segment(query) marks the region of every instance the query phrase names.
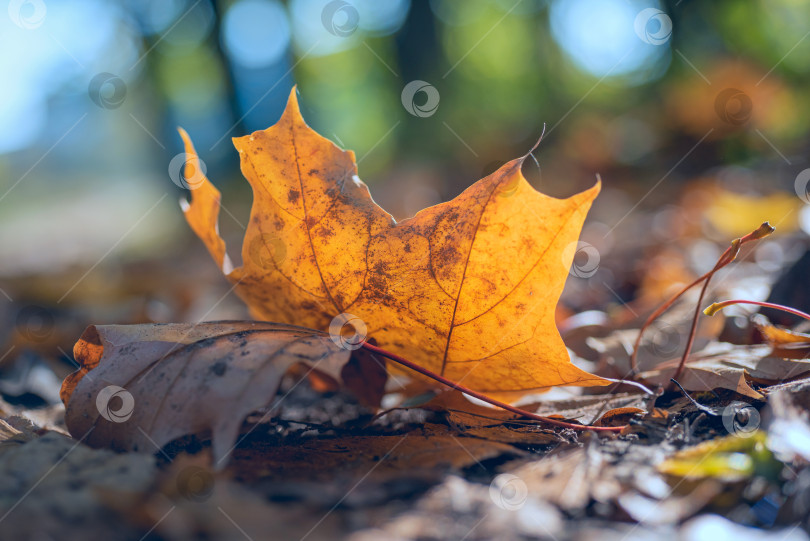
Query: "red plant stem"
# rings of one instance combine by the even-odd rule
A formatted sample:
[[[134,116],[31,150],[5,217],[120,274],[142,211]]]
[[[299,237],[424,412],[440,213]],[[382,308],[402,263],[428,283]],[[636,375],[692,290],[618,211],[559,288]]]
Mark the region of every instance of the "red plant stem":
[[[406,359],[388,351],[364,341],[362,347],[370,352],[378,354],[439,382],[449,387],[505,410],[548,424],[576,430],[586,430],[602,432],[621,432],[626,426],[612,427],[600,427],[570,423],[538,415],[497,400],[486,395],[468,388],[420,366]]]
[[[711,279],[718,267],[715,267],[715,270],[708,275],[705,280],[696,304],[695,313],[693,317],[688,338],[687,343],[680,361],[676,370],[671,379],[671,383],[668,385],[668,389],[672,389],[675,382],[680,378],[694,343],[699,318],[701,311],[701,305]]]
[[[719,259],[713,270],[709,274],[706,278],[698,298],[687,343],[680,361],[676,370],[671,379],[668,389],[672,390],[677,381],[680,377],[684,369],[694,343],[699,318],[701,311],[701,305],[711,279],[718,270],[735,259],[740,250],[740,246],[746,241],[759,239],[772,233],[774,229],[768,222],[764,222],[758,229],[739,239],[735,239],[730,246]]]
[[[747,242],[760,239],[772,233],[774,229],[768,222],[764,222],[760,227],[739,239],[735,239],[727,249],[723,252],[712,270],[704,274],[680,290],[648,317],[640,329],[634,344],[630,359],[631,375],[638,374],[637,356],[643,332],[647,329],[649,325],[673,305],[675,301],[693,287],[702,282],[706,282],[699,298],[702,299],[708,286],[708,282],[715,273],[735,260],[741,245]],[[682,360],[676,373],[680,374],[694,338],[699,312],[696,312],[690,337],[686,355]],[[697,306],[699,311],[700,301]]]
[[[690,289],[709,277],[715,271],[713,269],[683,288],[657,309],[649,316],[640,329],[633,347],[633,351],[630,358],[631,371],[631,375],[638,374],[637,354],[643,333],[650,325],[654,321],[663,314],[666,310],[670,308],[674,302]]]
[[[797,309],[774,303],[749,300],[728,300],[720,302],[714,303],[705,309],[704,312],[708,315],[712,315],[725,307],[737,304],[744,304],[755,305],[774,309],[786,312],[808,320],[810,320],[810,315]]]
[[[685,286],[657,309],[649,316],[642,326],[636,339],[630,359],[631,371],[633,375],[638,373],[637,354],[643,333],[649,325],[659,317],[667,310],[684,294],[693,287],[702,282],[711,278],[714,273],[728,264],[735,258],[729,258],[732,250],[735,247],[732,245],[721,255],[714,268],[696,279],[691,283]]]

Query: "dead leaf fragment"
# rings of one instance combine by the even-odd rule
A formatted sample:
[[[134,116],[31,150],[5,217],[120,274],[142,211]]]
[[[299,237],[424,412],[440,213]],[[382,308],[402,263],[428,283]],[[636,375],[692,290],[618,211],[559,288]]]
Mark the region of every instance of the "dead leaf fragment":
[[[365,184],[358,178],[354,154],[340,149],[304,123],[294,89],[284,114],[275,126],[234,140],[243,173],[253,187],[254,201],[242,248],[243,266],[231,270],[216,226],[221,195],[199,171],[198,155],[184,132],[189,172],[200,178],[190,204],[185,205],[185,217],[257,319],[287,322],[323,330],[342,312],[361,318],[378,345],[476,390],[507,398],[558,385],[605,385],[609,382],[573,366],[555,325],[554,312],[570,267],[581,226],[599,185],[562,201],[534,191],[520,171],[525,157],[509,162],[450,201],[423,210],[399,224],[373,201]]]
[[[771,325],[764,316],[757,315],[754,320],[755,325],[769,344],[776,346],[780,346],[790,344],[806,344],[810,343],[810,334],[803,333]]]
[[[770,323],[766,317],[758,313],[753,320],[756,327],[762,335],[766,342],[772,346],[774,355],[785,358],[804,360],[810,358],[810,334],[795,331],[776,326]]]
[[[623,407],[611,409],[605,412],[600,419],[595,422],[593,426],[622,426],[627,425],[630,420],[642,414],[646,413],[646,410],[634,407]]]
[[[302,363],[337,380],[350,355],[349,351],[341,348],[324,333],[289,325],[254,322],[214,322],[198,324],[162,324],[90,326],[74,349],[74,356],[82,368],[63,382],[62,395],[66,405],[66,424],[72,435],[92,446],[121,450],[153,452],[173,439],[186,435],[210,431],[214,463],[221,468],[235,441],[242,422],[249,413],[267,405],[273,400],[282,378],[291,366]]]

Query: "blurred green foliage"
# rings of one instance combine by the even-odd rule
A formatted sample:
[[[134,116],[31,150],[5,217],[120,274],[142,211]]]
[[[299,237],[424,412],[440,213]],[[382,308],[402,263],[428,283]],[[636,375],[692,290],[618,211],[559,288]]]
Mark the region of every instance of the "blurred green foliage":
[[[804,89],[810,77],[810,2],[797,0],[718,1],[592,0],[286,0],[169,0],[102,2],[94,0],[14,0],[2,25],[0,66],[9,78],[0,109],[0,208],[11,213],[32,190],[52,189],[69,198],[72,190],[112,182],[135,186],[145,176],[156,190],[175,190],[167,164],[182,149],[174,128],[180,124],[188,130],[217,185],[244,191],[237,179],[237,156],[227,139],[266,127],[277,121],[291,87],[297,82],[305,117],[320,133],[357,153],[361,175],[398,216],[412,213],[415,206],[445,200],[505,161],[524,154],[545,130],[545,138],[535,154],[542,169],[525,173],[548,193],[562,196],[590,184],[598,172],[609,185],[644,191],[665,176],[675,183],[725,165],[768,169],[764,182],[786,191],[805,161],[810,100]],[[439,104],[424,115],[409,114],[407,106],[423,107],[426,92],[403,98],[402,91],[410,81],[423,81],[437,90]],[[400,205],[401,182],[418,183],[418,201]],[[104,74],[123,82],[125,95],[108,82],[94,92],[91,81]]]

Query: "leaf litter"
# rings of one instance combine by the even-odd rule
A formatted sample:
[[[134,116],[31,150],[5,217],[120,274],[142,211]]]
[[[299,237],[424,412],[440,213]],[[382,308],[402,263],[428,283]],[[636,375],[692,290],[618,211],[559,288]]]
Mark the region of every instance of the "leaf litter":
[[[807,539],[802,529],[781,530],[788,523],[808,527],[810,483],[807,453],[808,423],[807,334],[759,319],[730,328],[733,317],[698,322],[694,353],[681,362],[692,324],[688,314],[726,296],[724,285],[708,287],[703,301],[685,295],[672,306],[684,316],[646,331],[651,335],[637,378],[658,391],[651,396],[605,378],[627,378],[634,339],[661,301],[604,312],[581,340],[569,342],[574,325],[559,339],[553,311],[573,257],[562,244],[575,242],[586,209],[577,210],[567,237],[547,245],[555,254],[540,263],[552,281],[541,317],[530,316],[541,332],[510,348],[495,347],[490,362],[468,382],[472,388],[520,403],[522,409],[575,426],[615,425],[622,434],[610,435],[552,426],[472,400],[461,392],[415,378],[402,387],[399,379],[408,374],[362,349],[346,351],[326,332],[337,313],[357,306],[371,341],[459,381],[468,375],[447,367],[480,358],[506,314],[528,309],[509,296],[534,269],[486,267],[472,273],[473,296],[451,252],[502,260],[485,237],[511,208],[526,210],[527,199],[540,197],[521,176],[519,160],[473,186],[467,197],[480,203],[482,186],[507,192],[505,200],[477,207],[485,228],[458,245],[441,220],[470,220],[446,214],[470,207],[457,201],[424,211],[420,219],[440,232],[434,239],[416,221],[396,223],[374,203],[356,173],[353,157],[310,131],[293,106],[276,128],[237,140],[244,172],[255,191],[253,219],[242,246],[243,267],[230,267],[216,224],[220,194],[203,178],[185,210],[187,219],[258,319],[274,319],[281,324],[245,322],[90,327],[74,352],[81,369],[63,384],[67,426],[61,425],[59,409],[45,414],[0,402],[0,471],[10,480],[0,497],[4,532],[64,534],[66,521],[80,520],[82,527],[139,539],[145,534],[164,539],[262,537],[270,520],[281,538],[519,538],[543,536],[561,539],[621,538],[642,530],[669,536],[701,534],[731,517],[740,537],[769,529],[787,539]],[[130,425],[107,420],[127,402],[116,402],[108,412],[95,403],[101,391],[113,384],[135,397]],[[429,248],[442,247],[443,269],[416,255],[398,260],[391,245],[427,237]],[[286,132],[307,168],[296,197],[284,182],[291,174],[289,150],[277,145],[263,149]],[[440,291],[419,296],[420,309],[437,319],[418,319],[401,299],[411,281]],[[345,207],[331,223],[329,205],[291,212],[316,192]],[[339,223],[347,247],[342,253],[329,241]],[[732,245],[741,273],[746,273],[746,247]],[[265,334],[262,340],[232,343],[225,336]],[[547,387],[571,383],[603,386],[582,390]],[[492,312],[469,336],[460,328]],[[688,395],[666,388],[673,375]],[[442,294],[457,305],[450,318]],[[563,368],[563,376],[548,377],[549,367]],[[578,195],[589,205],[597,190]],[[47,508],[49,521],[30,520]],[[327,269],[314,278],[313,260]],[[283,349],[294,340],[302,340],[294,352]],[[306,243],[289,240],[307,231]],[[515,232],[514,243],[532,244]],[[518,221],[506,229],[527,228]]]

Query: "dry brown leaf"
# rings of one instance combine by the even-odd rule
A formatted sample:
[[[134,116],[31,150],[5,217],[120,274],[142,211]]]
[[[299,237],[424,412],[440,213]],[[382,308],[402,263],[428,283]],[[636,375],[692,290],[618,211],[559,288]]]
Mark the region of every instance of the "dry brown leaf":
[[[7,450],[15,448],[32,440],[39,436],[37,427],[27,419],[20,417],[13,417],[6,419],[0,418],[0,455]]]
[[[565,441],[558,433],[544,428],[531,421],[522,421],[520,416],[514,413],[474,403],[467,399],[463,393],[455,390],[449,390],[438,394],[427,403],[415,406],[444,413],[449,423],[460,432],[469,435],[507,443],[533,445],[547,444]],[[601,426],[617,426],[625,424],[630,418],[647,410],[635,406],[644,405],[644,397],[634,394],[621,393],[613,396],[579,396],[564,400],[546,401],[539,404],[530,404],[522,406],[526,410],[574,423]]]
[[[242,248],[242,266],[233,270],[216,227],[221,195],[202,173],[196,153],[186,133],[187,178],[193,179],[192,202],[184,205],[185,217],[257,319],[292,323],[325,330],[336,315],[347,312],[363,320],[380,346],[473,389],[506,398],[557,385],[605,385],[609,382],[573,366],[555,325],[554,314],[574,253],[581,226],[599,185],[562,201],[534,191],[520,171],[526,156],[509,162],[450,201],[423,210],[411,218],[398,223],[373,201],[365,184],[358,178],[354,154],[340,149],[304,123],[293,89],[284,114],[275,126],[233,140],[241,159],[242,172],[253,187],[254,201]]]
[[[62,398],[66,405],[65,422],[72,435],[90,445],[130,451],[139,450],[151,452],[179,436],[211,431],[213,462],[221,468],[236,439],[243,420],[249,413],[267,405],[273,400],[282,378],[291,366],[302,363],[338,381],[351,353],[340,347],[324,333],[284,324],[248,322],[214,322],[198,324],[162,324],[90,326],[75,347],[74,356],[82,368],[67,378],[62,386]]]
[[[750,386],[748,382],[755,381],[761,384],[774,384],[796,378],[810,371],[810,360],[792,360],[773,355],[771,347],[766,345],[746,346],[736,346],[726,343],[717,343],[692,357],[686,364],[678,381],[687,391],[710,391],[714,389],[727,389],[755,399],[764,399],[763,395]],[[639,377],[650,384],[667,385],[674,374],[679,360],[663,363],[657,369],[641,373]]]
[[[545,401],[530,409],[539,415],[548,415],[557,414],[568,420],[573,420],[585,424],[590,424],[598,419],[603,414],[611,410],[625,408],[642,409],[648,399],[644,396],[637,393],[616,393],[609,395],[585,395],[550,401]]]
[[[608,410],[594,423],[594,426],[622,426],[627,425],[630,420],[642,414],[646,413],[645,409],[634,407],[621,407]]]

